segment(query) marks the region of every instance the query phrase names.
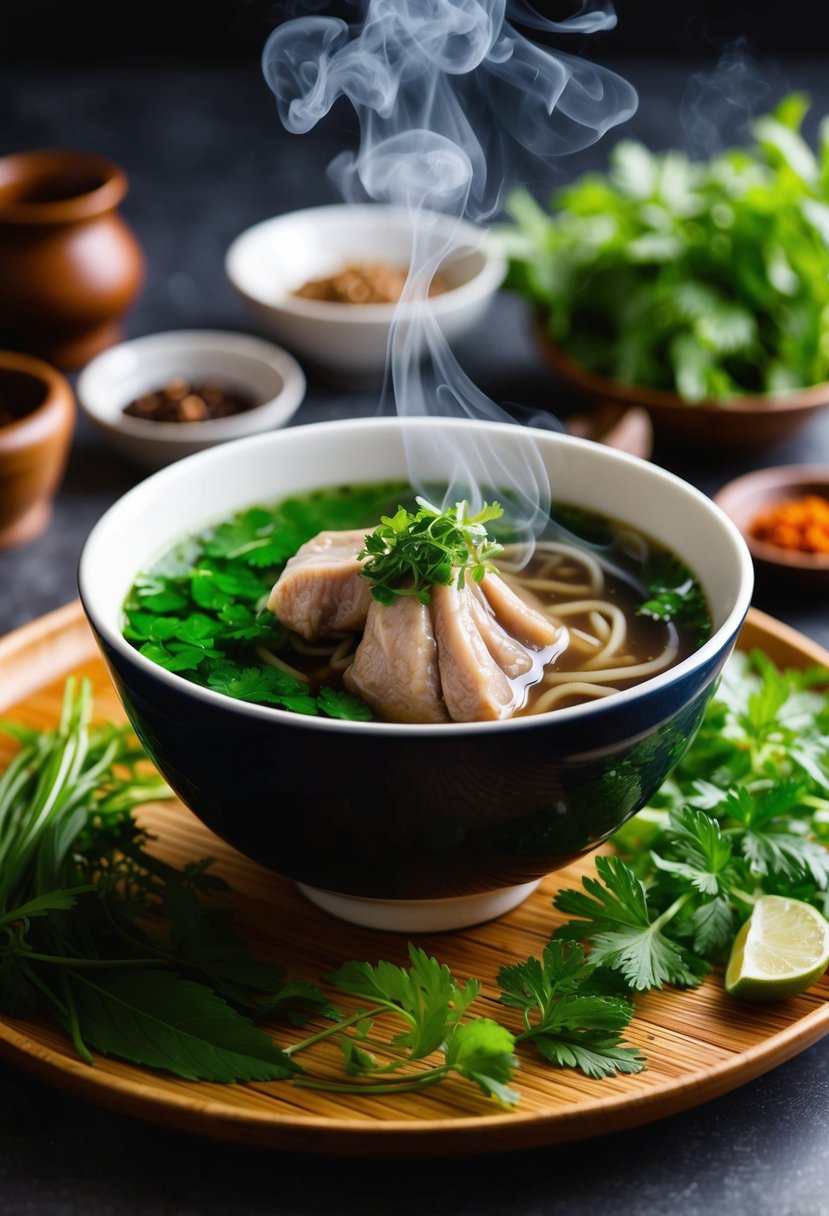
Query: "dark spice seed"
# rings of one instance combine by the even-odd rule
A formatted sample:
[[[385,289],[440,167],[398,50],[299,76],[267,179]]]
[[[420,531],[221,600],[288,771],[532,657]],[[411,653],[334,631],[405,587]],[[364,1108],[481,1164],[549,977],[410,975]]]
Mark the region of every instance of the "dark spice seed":
[[[212,382],[202,385],[193,384],[183,377],[175,377],[159,389],[143,394],[124,407],[123,414],[152,421],[191,423],[219,419],[247,411],[259,403],[250,395]]]

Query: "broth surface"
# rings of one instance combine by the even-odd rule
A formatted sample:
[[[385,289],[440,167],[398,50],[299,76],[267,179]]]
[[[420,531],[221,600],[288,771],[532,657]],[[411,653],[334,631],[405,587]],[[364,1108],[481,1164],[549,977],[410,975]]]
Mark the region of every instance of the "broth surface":
[[[124,635],[144,656],[187,679],[232,697],[309,714],[368,721],[373,715],[368,706],[344,690],[342,679],[362,635],[354,634],[308,642],[284,629],[263,606],[287,559],[319,532],[375,528],[381,516],[393,514],[399,505],[414,507],[414,493],[406,483],[387,483],[327,488],[284,499],[271,506],[249,508],[172,547],[155,565],[136,579],[124,606]],[[641,682],[689,656],[710,633],[707,607],[693,574],[671,553],[628,525],[566,504],[555,504],[549,526],[527,562],[505,527],[491,529],[506,548],[496,564],[512,590],[541,608],[568,629],[568,644],[531,689],[519,714],[526,715],[600,699]]]

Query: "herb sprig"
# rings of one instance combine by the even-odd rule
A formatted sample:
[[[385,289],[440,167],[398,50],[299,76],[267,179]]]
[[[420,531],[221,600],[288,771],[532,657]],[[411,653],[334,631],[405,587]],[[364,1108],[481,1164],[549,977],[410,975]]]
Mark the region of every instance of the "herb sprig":
[[[277,1081],[341,1093],[401,1093],[452,1080],[470,1085],[508,1108],[520,1099],[513,1080],[522,1054],[530,1049],[553,1067],[574,1067],[595,1079],[643,1069],[644,1056],[622,1038],[634,1015],[633,995],[666,985],[693,987],[724,958],[758,896],[783,893],[829,912],[829,700],[826,670],[779,672],[762,653],[733,656],[694,742],[655,800],[615,836],[616,856],[600,856],[579,890],[559,891],[554,905],[570,918],[535,957],[502,965],[497,978],[502,1017],[492,1018],[493,999],[475,979],[462,980],[412,943],[407,963],[349,961],[325,976],[323,987],[252,956],[221,910],[224,885],[205,858],[176,870],[153,855],[149,839],[133,818],[133,807],[169,795],[127,728],[92,724],[90,687],[68,681],[60,723],[50,732],[3,723],[20,747],[0,777],[0,1009],[15,1017],[46,1011],[66,1030],[81,1058],[90,1062],[95,1051],[192,1079]],[[313,1048],[329,1039],[339,1044],[343,1077],[315,1071]],[[298,1029],[314,1019],[307,1037],[278,1043],[258,1024],[264,1017]],[[332,1003],[336,992],[352,1003],[346,1010]]]
[[[372,525],[389,503],[398,501],[404,487],[391,483],[384,485],[332,488],[298,499],[288,498],[272,508],[253,507],[185,542],[137,580],[126,602],[124,636],[140,653],[167,670],[227,696],[305,714],[364,721],[373,717],[367,703],[324,682],[318,688],[273,665],[268,659],[290,638],[265,606],[270,590],[290,557],[305,542],[326,527],[348,529]]]
[[[362,1002],[355,1012],[339,1009],[318,984],[287,976],[281,967],[254,957],[226,919],[220,900],[225,884],[213,874],[209,857],[177,869],[153,856],[149,837],[133,820],[133,807],[170,795],[126,727],[93,726],[90,685],[68,681],[59,727],[42,733],[4,722],[1,728],[21,745],[0,779],[0,1010],[15,1017],[46,1011],[68,1033],[80,1058],[91,1063],[95,1051],[193,1080],[230,1081],[271,1080],[342,1093],[402,1093],[454,1078],[509,1107],[520,1098],[510,1084],[518,1064],[513,1030],[488,1016],[471,1016],[471,1007],[482,999],[479,980],[461,980],[418,947],[409,945],[409,964],[348,962],[324,977],[327,990]],[[538,1028],[518,1033],[519,1042],[532,1037],[551,1063],[576,1066],[595,1076],[632,1070],[628,1050],[617,1045],[633,1008],[598,995],[578,996],[594,969],[584,963],[550,983]],[[343,1078],[317,1075],[298,1060],[330,1038],[340,1044]],[[312,1016],[327,1023],[298,1042],[279,1044],[257,1023],[265,1018],[302,1028]],[[516,991],[514,980],[505,979],[505,993]]]
[[[589,944],[591,963],[616,973],[632,992],[669,986],[694,986],[727,955],[736,933],[761,894],[781,894],[809,902],[829,916],[829,697],[824,690],[829,678],[825,669],[778,671],[767,657],[757,651],[749,657],[737,652],[732,658],[692,746],[649,807],[629,821],[613,839],[619,855],[596,858],[596,875],[583,878],[582,890],[563,890],[556,895],[554,906],[572,918],[556,936]]]
[[[508,285],[542,309],[549,337],[577,363],[620,382],[677,392],[686,402],[723,401],[740,395],[785,392],[829,378],[829,142],[822,133],[814,151],[801,132],[810,99],[796,92],[751,125],[750,142],[695,162],[675,149],[656,155],[640,143],[624,139],[612,150],[607,171],[587,174],[556,193],[549,208],[539,206],[527,192],[514,192],[507,204],[516,225],[501,234],[511,257]]]
[[[387,606],[399,596],[416,596],[424,605],[429,603],[431,585],[450,585],[454,580],[462,589],[468,572],[474,581],[480,581],[486,573],[496,570],[491,560],[504,550],[502,545],[488,537],[486,524],[501,517],[504,511],[498,503],[486,504],[472,517],[465,501],[444,510],[434,507],[423,498],[417,497],[418,511],[412,512],[401,506],[393,516],[382,516],[380,525],[366,537],[365,547],[359,555],[364,561],[362,574],[372,585],[372,598]]]

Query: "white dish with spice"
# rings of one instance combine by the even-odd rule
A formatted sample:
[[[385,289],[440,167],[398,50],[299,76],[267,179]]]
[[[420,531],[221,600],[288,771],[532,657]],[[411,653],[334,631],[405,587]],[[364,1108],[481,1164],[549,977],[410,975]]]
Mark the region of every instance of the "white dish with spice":
[[[289,421],[305,397],[306,383],[303,371],[293,356],[273,343],[247,335],[223,331],[174,331],[144,336],[118,344],[90,361],[77,380],[76,393],[80,407],[123,456],[146,469],[158,469],[182,457],[237,438],[276,429]],[[149,398],[162,395],[179,398],[183,420],[155,420]],[[246,407],[220,418],[210,414],[230,405],[237,396]],[[128,406],[146,410],[143,417],[124,412]]]
[[[382,277],[383,270],[393,273],[408,269],[413,247],[413,220],[405,209],[377,204],[355,205],[346,204],[311,208],[266,220],[242,232],[228,248],[225,264],[229,279],[268,330],[298,356],[324,372],[337,374],[351,380],[376,380],[385,370],[389,334],[393,317],[409,322],[423,304],[388,302],[348,303],[296,295],[312,280],[334,279],[351,267]],[[434,212],[424,212],[417,218],[417,250],[439,262],[438,273],[445,289],[429,298],[429,307],[444,336],[450,343],[477,324],[504,279],[507,264],[494,238],[476,225]]]

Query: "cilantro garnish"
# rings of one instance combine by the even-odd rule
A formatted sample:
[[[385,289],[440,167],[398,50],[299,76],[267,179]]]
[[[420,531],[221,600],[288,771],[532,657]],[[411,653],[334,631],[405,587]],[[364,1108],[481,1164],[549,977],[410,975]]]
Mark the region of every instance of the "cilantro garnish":
[[[700,645],[711,636],[712,626],[708,606],[701,588],[691,571],[676,557],[663,551],[653,550],[648,559],[644,574],[648,597],[637,609],[638,614],[660,621],[674,621],[695,631]]]
[[[583,878],[583,889],[559,891],[554,905],[572,918],[556,936],[588,944],[590,963],[613,971],[634,992],[667,985],[683,987],[698,983],[706,971],[723,960],[756,899],[764,894],[782,894],[811,903],[826,915],[829,909],[829,698],[819,687],[829,684],[825,669],[778,671],[763,654],[733,655],[693,743],[653,802],[615,835],[618,856],[596,858],[595,875]]]
[[[502,990],[501,1003],[521,1010],[525,1028],[517,1037],[516,1042],[532,1042],[544,1059],[560,1067],[577,1067],[587,1075],[597,1078],[642,1071],[645,1059],[637,1049],[623,1045],[621,1036],[634,1014],[633,1003],[620,997],[599,994],[591,990],[596,969],[592,962],[586,962],[583,949],[579,944],[550,941],[544,948],[542,962],[531,957],[523,963],[501,967],[498,977]]]
[[[490,560],[503,551],[503,546],[489,538],[485,524],[503,516],[503,511],[498,503],[486,504],[473,516],[469,515],[467,502],[461,502],[446,510],[440,510],[418,496],[418,511],[412,512],[401,506],[393,516],[382,516],[380,525],[366,537],[365,546],[359,556],[365,559],[362,574],[372,585],[372,597],[382,604],[391,604],[397,596],[415,596],[423,603],[429,603],[431,585],[449,585],[456,579],[458,587],[463,587],[467,571],[476,582],[495,569]]]
[[[124,635],[142,654],[165,669],[230,697],[298,712],[359,721],[371,720],[371,710],[360,698],[329,688],[312,688],[275,672],[256,650],[279,651],[287,636],[272,614],[264,610],[267,597],[287,561],[303,543],[327,526],[350,528],[370,526],[392,502],[399,501],[404,488],[395,484],[328,489],[295,499],[288,498],[273,508],[253,507],[185,542],[136,580],[125,605]]]
[[[265,1079],[341,1093],[400,1094],[442,1082],[470,1084],[508,1108],[520,1100],[511,1083],[523,1052],[530,1049],[554,1067],[576,1067],[592,1079],[639,1072],[645,1059],[622,1039],[635,1013],[630,995],[663,985],[690,986],[724,958],[755,900],[764,893],[789,895],[829,912],[829,700],[826,670],[778,672],[762,654],[733,656],[694,742],[655,800],[615,836],[617,856],[600,856],[579,890],[560,891],[555,906],[570,917],[536,957],[505,964],[499,972],[500,1004],[522,1020],[517,1031],[471,1011],[483,997],[478,979],[460,980],[436,959],[410,943],[407,963],[348,961],[323,981],[360,1007],[343,1011],[315,983],[253,956],[231,927],[219,901],[224,887],[206,859],[175,868],[154,857],[132,814],[135,805],[169,795],[126,727],[91,726],[91,688],[67,682],[61,722],[50,732],[4,723],[21,747],[0,778],[0,1009],[15,1017],[45,1012],[70,1034],[79,1057],[92,1063],[94,1050],[184,1077],[223,1081]],[[303,686],[278,669],[252,670],[226,661],[212,666],[213,679],[236,697],[308,698]],[[264,1016],[303,1027],[311,1018],[325,1022],[300,1041],[281,1047],[255,1023]],[[340,1044],[343,1077],[313,1070],[313,1046],[331,1038]],[[355,708],[329,691],[317,704],[324,713]],[[145,645],[187,646],[163,626],[167,639]],[[149,622],[141,618],[135,628],[149,638]],[[206,643],[203,623],[191,635]]]

